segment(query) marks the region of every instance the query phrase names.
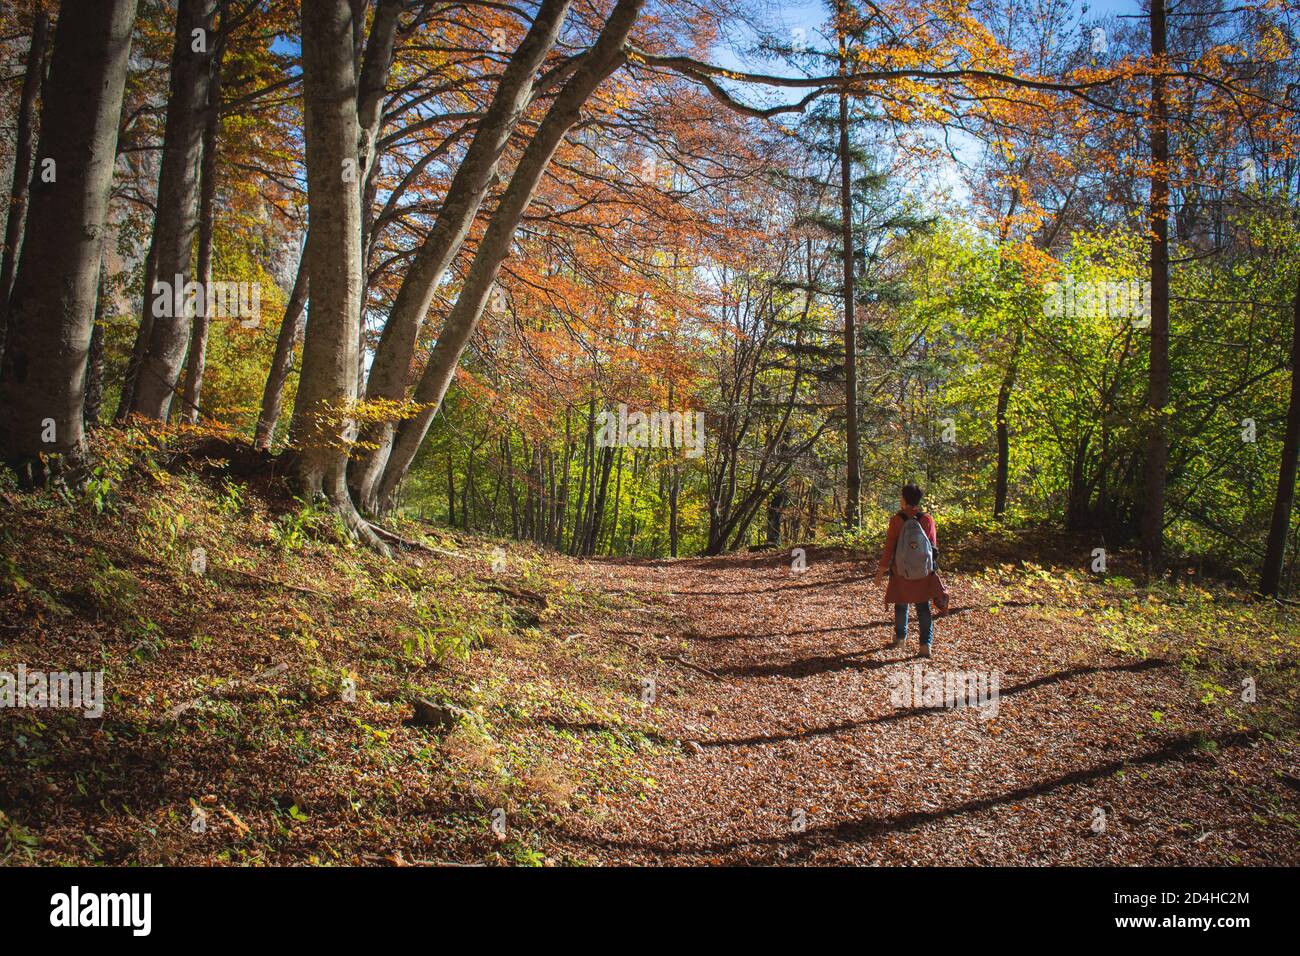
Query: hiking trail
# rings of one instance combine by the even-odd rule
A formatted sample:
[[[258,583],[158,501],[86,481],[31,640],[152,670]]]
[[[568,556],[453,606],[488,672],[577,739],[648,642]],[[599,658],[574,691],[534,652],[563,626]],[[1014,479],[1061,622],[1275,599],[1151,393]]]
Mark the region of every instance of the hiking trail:
[[[579,572],[644,604],[605,623],[604,636],[641,648],[654,695],[644,714],[665,736],[683,741],[681,752],[657,761],[644,799],[613,801],[598,814],[572,818],[559,839],[569,852],[608,863],[1009,864],[1186,864],[1297,859],[1294,834],[1275,833],[1265,846],[1250,819],[1256,808],[1245,784],[1266,764],[1252,737],[1200,708],[1176,665],[1117,653],[1098,638],[1088,618],[1043,601],[1007,600],[1001,583],[961,573],[947,575],[953,609],[935,622],[935,658],[919,660],[914,618],[904,649],[890,649],[892,613],[869,578],[874,565],[838,552],[809,549],[806,571],[794,571],[787,553],[666,561],[593,561]],[[996,717],[975,709],[896,705],[899,685],[914,683],[914,671],[999,673]]]

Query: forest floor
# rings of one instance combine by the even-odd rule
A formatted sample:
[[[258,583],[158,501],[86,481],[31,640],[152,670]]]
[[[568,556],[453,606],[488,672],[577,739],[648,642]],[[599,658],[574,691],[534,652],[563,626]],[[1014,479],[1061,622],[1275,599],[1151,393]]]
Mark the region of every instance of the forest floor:
[[[1286,726],[1296,718],[1290,695],[1269,712],[1241,703],[1239,682],[1258,670],[1228,650],[1277,638],[1260,633],[1244,640],[1221,630],[1219,645],[1189,626],[1208,593],[1193,586],[1163,595],[1141,595],[1039,567],[999,563],[986,547],[975,547],[963,563],[983,566],[946,576],[954,603],[948,615],[937,619],[933,659],[920,660],[914,620],[904,649],[891,649],[892,613],[868,577],[874,563],[857,554],[808,549],[806,571],[793,571],[788,553],[663,562],[592,563],[581,571],[633,595],[654,613],[627,617],[628,636],[656,655],[691,663],[658,670],[655,714],[659,733],[686,741],[684,756],[658,759],[650,770],[657,784],[638,800],[613,802],[604,816],[574,817],[559,843],[575,855],[607,863],[912,864],[1095,865],[1294,864],[1300,860],[1300,751]],[[915,693],[929,675],[957,671],[999,675],[998,707],[954,709]],[[1231,627],[1259,625],[1220,606]],[[1296,643],[1287,652],[1293,683]]]
[[[1300,861],[1300,744],[1297,737],[1297,612],[1200,582],[1141,589],[1120,574],[1088,575],[1086,543],[1030,533],[978,534],[945,553],[954,608],[937,622],[934,659],[916,659],[915,627],[904,650],[888,650],[891,623],[862,554],[808,547],[805,570],[795,570],[788,552],[677,560],[578,560],[482,537],[404,523],[401,533],[425,546],[387,559],[348,543],[326,517],[255,488],[160,468],[139,458],[76,499],[0,489],[0,671],[103,670],[106,708],[96,719],[70,709],[0,709],[0,863],[9,864],[900,864],[1294,864]],[[900,700],[899,690],[954,671],[998,678],[996,707],[952,708],[930,698]],[[458,708],[445,728],[415,719],[421,701]]]

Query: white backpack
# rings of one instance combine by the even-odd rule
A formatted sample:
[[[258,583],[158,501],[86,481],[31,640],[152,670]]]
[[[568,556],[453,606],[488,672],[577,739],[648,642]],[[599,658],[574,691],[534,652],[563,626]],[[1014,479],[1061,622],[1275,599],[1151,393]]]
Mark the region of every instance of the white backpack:
[[[905,520],[896,547],[894,565],[897,572],[906,580],[919,580],[928,577],[935,569],[934,549],[919,520],[922,513],[918,511],[914,516],[908,516],[900,510],[899,515]]]

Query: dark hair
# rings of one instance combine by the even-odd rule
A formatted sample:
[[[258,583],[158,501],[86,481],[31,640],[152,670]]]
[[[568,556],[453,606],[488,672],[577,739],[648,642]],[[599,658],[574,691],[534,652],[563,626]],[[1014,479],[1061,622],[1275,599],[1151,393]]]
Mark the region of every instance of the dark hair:
[[[901,495],[907,504],[914,507],[918,505],[922,499],[923,493],[920,487],[914,483],[908,483],[902,486]]]

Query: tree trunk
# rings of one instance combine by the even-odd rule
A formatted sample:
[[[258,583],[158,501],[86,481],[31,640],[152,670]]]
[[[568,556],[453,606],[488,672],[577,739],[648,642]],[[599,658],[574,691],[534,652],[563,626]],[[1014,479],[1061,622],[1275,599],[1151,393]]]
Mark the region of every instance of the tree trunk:
[[[362,201],[362,255],[363,269],[368,274],[370,252],[372,209],[377,193],[378,137],[382,124],[386,90],[393,61],[398,24],[403,0],[379,0],[364,53],[357,86],[358,108],[358,121],[361,133],[357,161]],[[362,309],[366,304],[364,291]]]
[[[281,412],[285,389],[294,354],[304,335],[309,285],[305,241],[299,267],[277,338],[277,344],[265,385],[254,441],[255,447],[263,450],[270,447]]]
[[[1150,248],[1150,270],[1151,292],[1149,390],[1147,404],[1147,437],[1141,545],[1149,570],[1158,571],[1162,562],[1164,511],[1168,449],[1167,429],[1165,417],[1169,386],[1168,342],[1169,338],[1169,258],[1168,249],[1169,163],[1168,122],[1165,77],[1158,73],[1152,76],[1152,172],[1150,198],[1151,241]],[[1166,41],[1166,0],[1151,0],[1150,22],[1152,55],[1158,70],[1165,67]]]
[[[185,288],[191,280],[191,259],[198,222],[199,171],[211,74],[211,62],[215,36],[212,26],[216,0],[179,0],[171,68],[171,80],[158,189],[155,229],[155,282],[145,293],[151,310],[148,344],[136,378],[131,412],[161,421],[167,419],[188,347],[194,306]],[[197,291],[200,298],[205,295],[206,287]]]
[[[533,480],[532,461],[531,455],[526,437],[521,437],[521,458],[524,463],[525,496],[523,514],[523,525],[522,540],[530,540],[535,536],[536,512],[536,487]]]
[[[415,393],[415,401],[423,407],[416,415],[405,420],[398,432],[379,487],[379,504],[391,508],[398,488],[424,439],[452,379],[462,353],[479,320],[502,262],[507,256],[519,222],[561,139],[579,118],[580,110],[600,83],[624,62],[626,55],[624,44],[645,0],[617,0],[597,40],[557,95],[523,154],[470,265],[457,300],[447,318]]]
[[[1009,430],[1008,415],[1009,405],[1017,374],[1019,354],[1023,341],[1023,332],[1018,332],[1011,357],[999,388],[996,416],[997,461],[996,468],[994,518],[1001,518],[1006,511],[1008,495],[1009,475]]]
[[[598,458],[599,466],[597,472],[593,473],[593,483],[589,502],[590,518],[587,524],[586,539],[581,553],[585,556],[594,555],[606,506],[608,483],[614,457],[612,447],[604,447]]]
[[[841,229],[844,310],[844,350],[847,475],[845,518],[847,528],[857,528],[860,517],[859,507],[861,482],[860,455],[858,432],[854,254],[852,192],[852,157],[850,147],[848,97],[845,91],[839,93],[839,141]],[[847,38],[841,34],[840,69],[847,72]]]
[[[1260,594],[1277,596],[1283,567],[1286,543],[1294,503],[1297,471],[1297,459],[1300,454],[1300,284],[1298,284],[1293,310],[1293,337],[1291,349],[1291,386],[1286,428],[1276,493],[1261,576]]]
[[[495,534],[500,534],[500,523],[498,519],[502,489],[504,480],[504,472],[499,466],[494,472],[494,479],[491,504],[489,510],[489,520],[491,532]]]
[[[445,271],[469,231],[483,199],[495,177],[498,160],[532,95],[534,75],[555,43],[571,0],[543,0],[533,23],[505,71],[493,99],[449,187],[429,237],[420,248],[401,285],[378,343],[367,383],[367,398],[399,401],[406,397],[419,329]],[[390,455],[396,425],[392,422],[378,422],[366,428],[362,441],[373,446],[353,466],[351,479],[363,508],[376,512],[381,505],[376,495]]]
[[[448,524],[451,528],[456,528],[456,492],[452,451],[449,446],[447,454],[447,473]]]
[[[42,104],[38,157],[54,162],[55,182],[46,182],[38,176],[32,186],[28,223],[11,296],[7,346],[0,367],[0,457],[18,470],[21,481],[45,480],[46,470],[41,455],[61,454],[75,464],[84,454],[84,382],[98,290],[102,246],[136,4],[135,0],[102,0],[59,18],[55,33],[50,73]]]
[[[372,208],[378,191],[377,174],[379,167],[378,135],[382,127],[387,86],[393,61],[397,31],[403,0],[378,0],[364,51],[356,88],[358,119],[360,134],[357,146],[357,176],[359,180],[362,281],[357,349],[358,367],[356,379],[357,399],[364,398],[366,370],[365,334],[370,272],[369,265]],[[364,3],[356,21],[358,32],[364,25]]]
[[[788,500],[788,495],[784,482],[769,499],[766,526],[766,535],[765,542],[768,547],[775,548],[780,544],[782,527],[782,516]]]
[[[608,546],[608,553],[612,554],[616,553],[617,539],[619,520],[625,448],[620,447],[617,455],[616,478],[614,493],[614,502]]]
[[[147,350],[153,323],[152,314],[152,291],[155,275],[157,237],[156,232],[151,238],[144,264],[141,300],[141,319],[125,375],[114,419],[119,423],[125,421],[131,412],[139,372]]]
[[[3,254],[0,258],[0,354],[3,350],[8,321],[9,299],[13,283],[27,205],[32,171],[32,135],[36,101],[40,88],[47,40],[49,17],[39,2],[34,13],[32,34],[27,59],[17,118],[13,176],[5,234]]]
[[[583,534],[583,525],[588,473],[592,465],[594,442],[595,403],[593,399],[588,402],[587,428],[583,452],[583,458],[578,487],[578,497],[574,514],[574,523],[570,538],[569,553],[574,555],[578,554]]]
[[[558,490],[558,482],[556,464],[556,456],[553,448],[548,445],[547,454],[547,480],[549,488],[548,497],[548,508],[545,515],[542,542],[548,546],[553,546],[553,540],[555,517],[557,512]]]
[[[639,502],[639,494],[643,485],[643,475],[641,458],[639,449],[634,449],[632,469],[632,484],[628,511],[629,515],[629,526],[624,553],[630,555],[635,554],[637,536],[640,528],[637,515],[637,506]]]
[[[668,470],[669,520],[669,543],[670,557],[677,558],[679,546],[679,514],[680,468],[674,434],[669,428],[667,457],[669,464]],[[675,393],[674,385],[670,381],[668,391],[668,411],[673,412]]]
[[[669,543],[670,557],[678,558],[679,544],[679,511],[680,477],[679,465],[674,458],[669,470],[668,480],[669,510]],[[674,454],[670,450],[670,455]]]
[[[383,116],[383,103],[393,60],[398,21],[404,0],[379,0],[366,46],[357,85],[359,138],[357,152],[359,180],[363,185],[371,180],[376,164],[377,154],[376,143]]]
[[[352,5],[346,0],[301,0],[304,124],[310,226],[305,257],[311,281],[312,316],[305,332],[301,372],[291,429],[297,452],[293,475],[299,492],[309,498],[323,495],[353,533],[385,554],[388,550],[356,513],[348,493],[346,478],[349,446],[356,433],[349,411],[355,397],[362,279],[361,275],[360,193],[344,179],[350,164],[355,163],[359,130],[355,86]]]
[[[468,456],[466,478],[462,485],[461,509],[463,526],[467,530],[472,530],[474,525],[473,495],[474,479],[474,451],[472,447]]]
[[[515,539],[520,539],[522,532],[519,503],[515,488],[512,445],[508,429],[502,439],[502,451],[505,464],[507,489],[511,515],[511,536]]]
[[[218,51],[212,62],[208,104],[203,135],[200,181],[198,245],[196,273],[205,291],[212,283],[212,258],[217,166],[217,140],[220,128],[222,49]],[[196,315],[190,342],[180,418],[192,424],[198,421],[211,318],[205,305]]]
[[[98,290],[94,322],[87,361],[83,421],[88,432],[98,426],[101,413],[104,383],[105,349],[104,312],[109,298],[103,261],[101,256]]]
[[[550,533],[551,546],[558,551],[563,551],[563,536],[565,523],[567,518],[571,460],[572,456],[572,406],[566,405],[565,414],[565,428],[564,451],[559,478],[559,486]]]

